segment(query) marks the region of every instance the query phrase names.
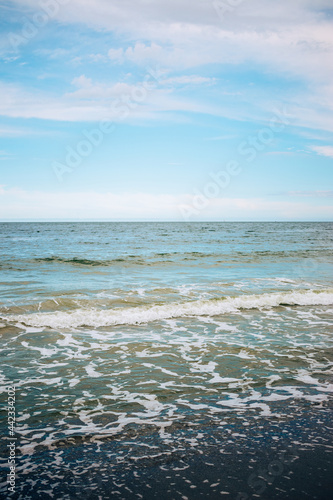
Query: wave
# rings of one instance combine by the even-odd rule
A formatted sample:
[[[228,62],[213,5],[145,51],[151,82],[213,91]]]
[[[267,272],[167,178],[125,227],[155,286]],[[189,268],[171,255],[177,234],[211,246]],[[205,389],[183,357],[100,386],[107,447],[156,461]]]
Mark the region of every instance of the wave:
[[[83,258],[74,257],[72,258],[68,258],[53,256],[55,257],[36,258],[35,260],[36,262],[53,263],[59,263],[79,265],[86,266],[108,266],[113,264],[122,263],[128,261],[133,261],[133,259],[130,255],[130,257],[119,258],[106,260],[98,260]],[[144,261],[141,262],[138,258],[136,263],[144,263]]]
[[[55,263],[88,266],[102,266],[125,265],[147,265],[147,266],[172,262],[210,258],[217,257],[213,254],[206,254],[198,252],[181,253],[175,252],[173,253],[165,252],[163,253],[158,253],[147,255],[125,255],[115,258],[102,260],[76,257],[68,258],[56,256],[35,258],[34,261],[44,263]]]
[[[150,256],[126,255],[111,259],[94,259],[74,257],[72,258],[59,257],[55,256],[51,257],[35,258],[33,262],[46,263],[51,263],[68,264],[76,266],[95,267],[99,266],[101,267],[120,266],[124,267],[131,266],[148,266],[166,264],[175,261],[171,260],[167,260],[165,257],[172,254],[158,254]]]
[[[49,327],[55,329],[86,327],[103,327],[119,325],[130,325],[143,324],[155,321],[161,321],[173,318],[179,318],[221,315],[231,313],[236,313],[242,310],[257,309],[268,309],[280,306],[298,306],[333,305],[333,289],[317,291],[312,290],[277,293],[266,293],[259,295],[244,295],[233,297],[228,296],[223,298],[156,305],[129,307],[122,307],[111,309],[79,308],[73,311],[62,311],[14,315],[0,318],[21,323],[28,326],[39,327]]]
[[[321,256],[322,250],[310,250],[293,250],[289,251],[283,250],[275,251],[277,250],[253,251],[249,252],[237,251],[223,253],[187,252],[167,252],[138,255],[129,255],[125,254],[109,259],[94,259],[86,257],[63,257],[59,256],[37,257],[32,261],[42,263],[51,263],[68,264],[78,266],[94,267],[99,266],[131,266],[136,265],[153,266],[171,263],[176,264],[193,261],[202,260],[206,260],[218,264],[232,262],[256,262],[260,260],[274,258],[288,259],[313,258]],[[333,252],[327,249],[326,256],[333,255]]]

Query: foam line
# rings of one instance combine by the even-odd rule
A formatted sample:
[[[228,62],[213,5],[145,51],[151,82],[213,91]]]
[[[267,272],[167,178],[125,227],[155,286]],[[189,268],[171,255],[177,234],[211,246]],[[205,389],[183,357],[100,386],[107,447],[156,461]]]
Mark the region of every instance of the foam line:
[[[36,327],[64,328],[91,327],[100,327],[116,325],[128,325],[141,324],[175,318],[222,315],[252,309],[270,309],[281,305],[294,306],[333,305],[333,288],[328,290],[314,291],[309,290],[274,293],[266,293],[259,295],[244,295],[233,297],[228,296],[218,299],[191,301],[158,305],[127,307],[106,310],[90,309],[77,309],[73,311],[60,311],[7,316],[7,320],[13,321]]]

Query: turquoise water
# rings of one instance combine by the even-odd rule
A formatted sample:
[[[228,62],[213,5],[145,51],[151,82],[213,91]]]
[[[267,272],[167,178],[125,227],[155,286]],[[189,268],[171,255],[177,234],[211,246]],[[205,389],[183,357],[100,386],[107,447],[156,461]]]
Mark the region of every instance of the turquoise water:
[[[4,404],[7,386],[16,386],[17,449],[16,498],[189,498],[330,498],[332,402],[333,224],[327,223],[89,223],[0,223],[0,282],[1,384]],[[5,462],[1,493],[7,496]],[[6,459],[8,451],[2,439],[1,457]],[[3,437],[9,433],[4,419]]]

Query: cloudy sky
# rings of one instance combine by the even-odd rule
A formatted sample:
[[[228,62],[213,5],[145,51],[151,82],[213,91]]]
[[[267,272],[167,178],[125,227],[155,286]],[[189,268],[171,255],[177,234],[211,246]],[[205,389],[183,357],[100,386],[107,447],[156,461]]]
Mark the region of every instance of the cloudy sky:
[[[17,0],[1,2],[0,62],[0,219],[26,219],[201,220],[332,220],[333,210],[333,4],[330,0]]]

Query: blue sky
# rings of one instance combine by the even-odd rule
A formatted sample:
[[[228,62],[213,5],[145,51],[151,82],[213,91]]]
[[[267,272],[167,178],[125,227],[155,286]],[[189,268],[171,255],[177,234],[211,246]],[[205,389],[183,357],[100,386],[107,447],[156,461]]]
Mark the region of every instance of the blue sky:
[[[332,220],[333,210],[333,82],[333,10],[331,0],[307,1],[225,0],[18,0],[1,2],[0,147],[0,219],[212,220]]]

